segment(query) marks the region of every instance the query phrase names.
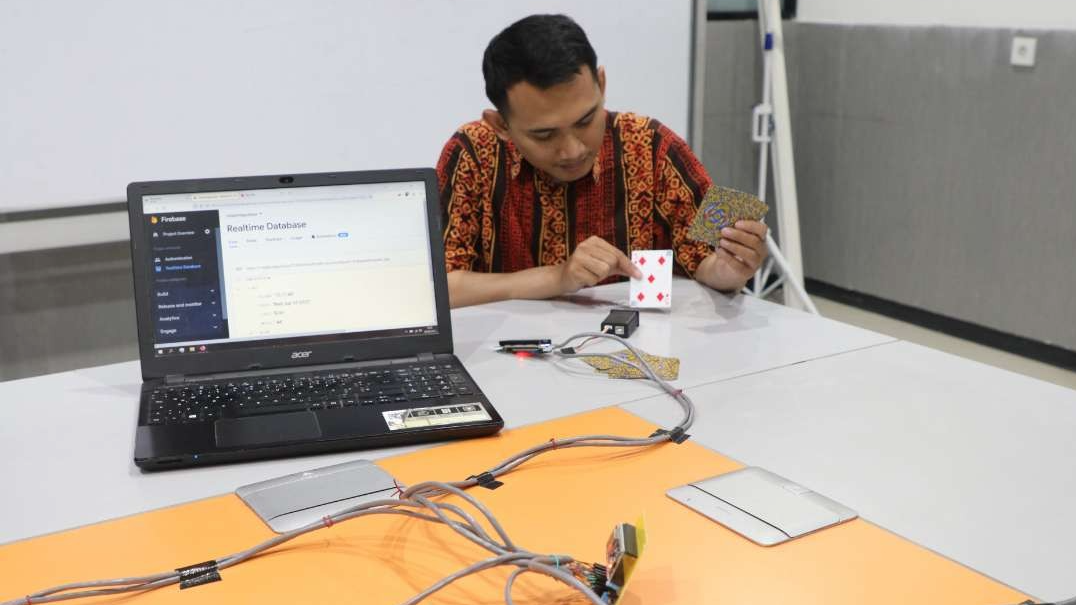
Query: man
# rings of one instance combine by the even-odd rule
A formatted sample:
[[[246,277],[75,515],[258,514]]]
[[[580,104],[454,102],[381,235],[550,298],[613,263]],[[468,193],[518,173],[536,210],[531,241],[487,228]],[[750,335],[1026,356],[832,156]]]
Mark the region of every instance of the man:
[[[482,120],[463,125],[444,147],[438,165],[450,300],[453,308],[512,298],[550,298],[609,280],[641,276],[628,257],[634,249],[673,249],[675,271],[722,292],[739,291],[767,255],[765,224],[745,220],[724,231],[717,250],[685,237],[700,201],[712,182],[683,139],[655,120],[629,113],[607,112],[604,106],[606,74],[581,27],[564,15],[534,15],[515,22],[491,40],[482,59],[487,95],[495,108],[483,111]]]

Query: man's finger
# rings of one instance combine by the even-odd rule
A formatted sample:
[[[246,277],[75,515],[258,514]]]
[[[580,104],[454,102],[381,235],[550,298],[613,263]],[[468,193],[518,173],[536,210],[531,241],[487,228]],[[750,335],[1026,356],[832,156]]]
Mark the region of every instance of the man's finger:
[[[586,267],[583,263],[578,263],[572,270],[572,274],[579,283],[583,286],[595,286],[602,278],[597,275]]]
[[[735,227],[737,230],[750,232],[765,241],[768,228],[764,223],[757,221],[742,220],[736,222]]]
[[[596,269],[602,269],[602,279],[614,274],[621,275],[625,275],[637,279],[642,279],[642,272],[636,267],[631,262],[626,256],[620,253],[607,260],[603,259],[599,259],[597,255],[588,259],[586,265],[588,269],[597,273]]]
[[[763,240],[752,232],[727,227],[721,230],[721,235],[723,239],[728,239],[756,249],[760,248]]]
[[[611,250],[603,247],[593,246],[586,251],[586,254],[580,253],[580,258],[589,257],[597,259],[603,262],[609,266],[611,270],[619,266],[619,259],[614,248]]]
[[[634,279],[642,279],[642,273],[640,269],[633,264],[628,257],[618,250],[616,251],[619,253],[617,266],[618,268],[618,272]]]
[[[604,240],[598,239],[600,249],[604,253],[612,256],[610,264],[615,267],[615,272],[636,279],[642,279],[642,272],[637,267],[633,265],[629,257],[619,249]]]
[[[619,274],[619,259],[614,248],[603,246],[605,242],[599,238],[595,238],[595,242],[585,248],[577,249],[575,254],[579,261],[584,263],[587,268],[598,275],[603,279],[612,274]]]
[[[595,256],[581,256],[579,260],[582,266],[589,272],[595,275],[599,281],[609,276],[613,271],[614,265],[594,255]]]
[[[719,262],[723,262],[735,273],[742,279],[747,279],[755,274],[755,269],[753,269],[727,250],[719,247],[716,251]]]
[[[722,241],[728,240],[742,245],[752,249],[757,253],[758,258],[753,260],[756,264],[760,264],[768,255],[768,247],[765,239],[760,238],[754,233],[737,229],[729,228],[722,229]]]
[[[600,258],[615,268],[614,273],[625,275],[637,279],[641,279],[642,273],[638,268],[633,265],[628,257],[621,250],[605,240],[597,236],[592,236],[582,243],[577,251],[583,249],[585,244],[588,248],[588,252],[592,255]]]
[[[722,248],[740,258],[750,267],[757,267],[761,261],[761,255],[757,250],[751,247],[740,244],[728,238],[723,238],[718,242]]]

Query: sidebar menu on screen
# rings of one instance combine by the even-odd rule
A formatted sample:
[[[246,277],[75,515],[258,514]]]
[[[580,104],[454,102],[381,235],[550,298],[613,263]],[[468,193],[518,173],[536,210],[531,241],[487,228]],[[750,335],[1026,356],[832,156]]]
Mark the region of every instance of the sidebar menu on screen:
[[[218,210],[146,214],[148,243],[150,251],[150,295],[154,340],[157,345],[193,341],[229,338],[219,262],[219,221]]]

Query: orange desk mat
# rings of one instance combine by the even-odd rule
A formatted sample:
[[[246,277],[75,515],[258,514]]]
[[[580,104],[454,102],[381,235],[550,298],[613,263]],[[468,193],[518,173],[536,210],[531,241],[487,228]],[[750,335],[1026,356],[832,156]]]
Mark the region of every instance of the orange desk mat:
[[[615,524],[645,515],[649,542],[622,603],[746,604],[943,603],[947,605],[996,605],[1021,602],[1025,595],[860,519],[768,549],[754,544],[664,496],[666,489],[737,468],[741,465],[690,441],[643,449],[584,448],[551,452],[502,477],[506,485],[494,491],[474,487],[471,492],[492,509],[516,543],[535,552],[570,554],[583,561],[602,561],[606,539]],[[327,603],[398,604],[454,571],[490,555],[443,526],[398,516],[358,518],[306,535],[221,573],[223,581],[181,591],[175,585],[142,594],[92,598],[76,602],[142,604],[175,603]],[[62,583],[153,573],[209,560],[250,547],[274,534],[233,493],[200,501],[0,546],[0,601]],[[587,434],[647,435],[656,427],[621,409],[607,408],[474,440],[460,441],[377,462],[408,485],[429,479],[456,480],[487,469],[510,454],[548,439]],[[510,569],[504,568],[469,576],[423,602],[454,605],[503,603],[503,586]],[[517,603],[585,603],[584,597],[542,575],[526,574],[515,585]]]

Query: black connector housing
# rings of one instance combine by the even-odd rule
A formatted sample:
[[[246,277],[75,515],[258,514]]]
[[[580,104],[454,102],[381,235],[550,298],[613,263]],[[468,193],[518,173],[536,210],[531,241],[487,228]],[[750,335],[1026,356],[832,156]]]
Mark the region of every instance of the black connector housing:
[[[538,354],[544,354],[552,352],[553,348],[551,340],[547,339],[527,339],[525,340],[518,339],[514,340],[500,340],[498,351],[509,353],[516,353],[520,352]]]
[[[639,325],[639,314],[637,310],[623,309],[615,309],[609,313],[601,325],[601,331],[623,338],[629,338]]]

